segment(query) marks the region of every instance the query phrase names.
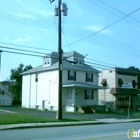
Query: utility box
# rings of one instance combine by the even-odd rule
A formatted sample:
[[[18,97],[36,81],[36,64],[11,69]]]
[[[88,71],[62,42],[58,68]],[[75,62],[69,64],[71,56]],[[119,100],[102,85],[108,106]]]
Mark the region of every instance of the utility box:
[[[64,2],[63,4],[62,2],[61,9],[63,13],[63,16],[67,16],[67,15],[68,11],[67,13],[68,9],[67,6]]]
[[[55,12],[55,16],[58,16],[59,14],[59,9],[55,7],[54,12]]]

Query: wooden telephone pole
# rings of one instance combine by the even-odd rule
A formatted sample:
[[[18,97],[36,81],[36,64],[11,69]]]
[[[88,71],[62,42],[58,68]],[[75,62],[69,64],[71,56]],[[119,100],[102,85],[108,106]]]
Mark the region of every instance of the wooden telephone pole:
[[[58,0],[58,9],[56,6],[55,11],[55,16],[58,16],[58,73],[59,77],[58,84],[58,115],[57,113],[58,117],[57,115],[58,120],[62,120],[62,52],[63,54],[62,45],[61,30],[61,11],[62,11],[64,16],[67,16],[67,11],[68,9],[66,4],[61,2],[63,1],[62,0]],[[54,2],[56,0],[50,0],[50,3]]]

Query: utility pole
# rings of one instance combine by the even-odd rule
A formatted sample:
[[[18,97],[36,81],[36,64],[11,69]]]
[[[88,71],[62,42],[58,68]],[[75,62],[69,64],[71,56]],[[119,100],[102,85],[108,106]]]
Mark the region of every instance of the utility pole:
[[[58,63],[59,75],[58,90],[58,119],[61,120],[62,120],[62,55],[61,40],[62,42],[61,37],[61,0],[58,0],[58,54],[59,58],[57,59],[59,59]]]
[[[62,11],[64,16],[67,16],[67,11],[68,9],[66,4],[61,2],[63,1],[62,0],[58,0],[58,9],[56,6],[55,11],[55,16],[58,16],[58,73],[59,77],[58,84],[58,113],[57,111],[58,115],[57,113],[58,117],[57,115],[58,120],[62,120],[62,52],[63,54],[62,45],[61,30],[61,11]],[[50,2],[51,3],[55,1],[56,0],[49,0]]]

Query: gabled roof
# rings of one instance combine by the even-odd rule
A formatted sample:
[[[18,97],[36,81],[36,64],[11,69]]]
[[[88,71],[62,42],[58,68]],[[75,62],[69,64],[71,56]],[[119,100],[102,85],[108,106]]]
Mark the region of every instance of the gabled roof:
[[[0,89],[10,96],[13,97],[11,92],[8,91],[2,83],[0,83]]]
[[[99,73],[99,71],[90,66],[86,64],[73,64],[67,61],[63,61],[63,66],[62,64],[63,69],[75,70],[82,71],[92,72]],[[51,70],[58,69],[58,62],[54,63],[53,65],[49,66],[45,66],[45,67],[42,65],[39,66],[29,70],[25,72],[21,73],[23,75],[37,72],[50,71]]]

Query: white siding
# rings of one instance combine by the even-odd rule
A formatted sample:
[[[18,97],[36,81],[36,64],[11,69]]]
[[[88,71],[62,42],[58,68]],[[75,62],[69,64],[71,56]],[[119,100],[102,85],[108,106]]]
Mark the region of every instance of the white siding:
[[[86,72],[84,71],[76,71],[75,69],[76,73],[76,82],[86,82]],[[68,79],[68,70],[64,69],[66,70],[63,70],[63,84],[68,83],[74,82],[75,81],[69,80]],[[93,73],[93,82],[88,82],[92,84],[98,85],[98,73]]]
[[[29,101],[30,87],[30,75],[26,75],[22,77],[22,107],[29,107]]]
[[[46,72],[38,73],[38,82],[35,82],[35,74],[29,75],[23,75],[22,98],[22,107],[27,107],[34,108],[39,107],[37,108],[42,109],[43,102],[44,100],[45,106],[46,109],[49,106],[57,106],[58,102],[58,71],[48,71]]]

